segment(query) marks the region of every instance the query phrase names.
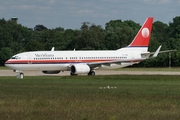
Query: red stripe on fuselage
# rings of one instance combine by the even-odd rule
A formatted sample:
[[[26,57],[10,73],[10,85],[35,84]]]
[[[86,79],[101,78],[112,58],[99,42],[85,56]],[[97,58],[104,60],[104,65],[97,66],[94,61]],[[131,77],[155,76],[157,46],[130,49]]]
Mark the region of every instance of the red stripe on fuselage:
[[[118,59],[112,59],[108,60],[10,60],[6,61],[5,65],[6,64],[61,64],[76,63],[104,63],[102,62],[106,63],[115,61],[118,62],[116,61],[123,62],[139,62],[142,60],[126,60],[120,59],[122,60]]]
[[[114,60],[9,60],[4,64],[21,64],[31,63],[34,64],[32,63],[37,64],[39,63],[40,64],[53,64],[60,63],[58,64],[65,63],[86,63],[101,62],[109,62]]]

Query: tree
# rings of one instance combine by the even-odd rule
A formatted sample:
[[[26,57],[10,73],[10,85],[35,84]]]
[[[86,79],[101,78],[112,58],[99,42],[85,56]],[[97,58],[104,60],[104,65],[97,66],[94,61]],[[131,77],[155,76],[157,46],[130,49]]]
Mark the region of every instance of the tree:
[[[97,27],[95,24],[92,24],[89,26],[90,23],[88,22],[84,22],[81,27],[80,36],[81,34],[80,38],[77,39],[78,43],[80,49],[87,50],[87,49],[94,50],[102,49],[106,49],[105,47],[105,43],[104,45],[105,42],[104,39],[106,34],[105,33],[105,32],[102,27],[98,25]]]
[[[4,47],[0,49],[0,64],[1,66],[4,65],[5,61],[10,58],[13,54],[12,50],[8,47]]]
[[[47,28],[43,25],[36,25],[34,28],[34,30],[39,31],[47,30]]]
[[[105,39],[106,41],[106,45],[108,49],[118,49],[122,47],[124,47],[130,44],[131,40],[132,41],[140,27],[139,24],[134,23],[136,22],[130,21],[126,21],[122,22],[121,20],[114,20],[116,21],[111,21],[108,23],[106,23],[106,27],[105,27],[107,34]]]
[[[74,48],[78,50],[85,50],[89,49],[100,50],[108,49],[115,50],[125,46],[129,45],[137,33],[140,27],[140,25],[131,20],[121,21],[123,20],[112,20],[107,22],[104,29],[99,25],[92,24],[89,22],[83,22],[79,30],[75,30],[69,29],[65,30],[64,28],[58,27],[54,29],[48,29],[43,25],[40,24],[35,26],[33,31],[28,29],[30,28],[25,27],[20,24],[15,24],[11,21],[3,18],[0,21],[0,58],[1,62],[0,65],[3,65],[6,60],[14,54],[25,51],[42,50],[49,50],[53,47],[55,47],[55,50],[73,50]],[[155,21],[153,24],[150,46],[149,47],[149,51],[155,51],[161,44],[162,46],[161,50],[174,49],[180,50],[180,16],[176,16],[173,20],[173,22],[170,22],[169,25],[161,22],[162,21]],[[159,55],[156,59],[149,59],[137,65],[139,66],[149,67],[158,66],[168,66],[168,54],[163,53]],[[180,66],[180,57],[179,52],[174,52],[176,53],[172,53],[172,66]]]
[[[171,23],[170,21],[168,31],[169,35],[169,39],[171,40],[166,42],[169,44],[169,42],[173,42],[170,44],[174,44],[168,47],[173,47],[173,49],[175,49],[179,50],[180,49],[179,45],[180,47],[180,16],[176,16],[178,17],[173,18],[173,22]]]
[[[25,46],[26,51],[33,51],[44,50],[44,43],[40,43],[39,41],[34,40],[30,40]]]

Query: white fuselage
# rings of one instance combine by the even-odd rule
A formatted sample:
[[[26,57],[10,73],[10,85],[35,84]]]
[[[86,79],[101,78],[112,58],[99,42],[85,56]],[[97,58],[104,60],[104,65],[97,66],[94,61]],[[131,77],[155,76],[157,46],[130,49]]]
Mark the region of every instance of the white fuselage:
[[[139,62],[145,59],[150,56],[142,57],[141,55],[142,51],[140,50],[134,50],[120,49],[118,50],[114,50],[108,51],[110,50],[104,51],[105,50],[99,51],[43,51],[25,52],[18,54],[15,55],[5,63],[6,66],[14,70],[59,70],[64,71],[69,70],[70,66],[76,64],[86,64],[94,67],[94,69],[99,68],[118,68],[128,66]]]

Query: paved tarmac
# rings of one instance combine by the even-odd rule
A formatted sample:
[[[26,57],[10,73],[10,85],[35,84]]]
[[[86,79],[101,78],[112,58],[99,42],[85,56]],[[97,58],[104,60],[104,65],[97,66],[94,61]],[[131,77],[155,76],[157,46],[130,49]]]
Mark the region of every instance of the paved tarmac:
[[[121,70],[98,70],[94,71],[96,72],[96,75],[180,75],[180,73],[178,70],[177,72],[171,71],[123,71],[123,69]],[[41,72],[43,71],[23,71],[25,77],[26,76],[51,76],[49,75],[54,76],[68,76],[70,75],[70,71],[67,71],[61,72],[58,74],[45,74]],[[15,76],[19,74],[17,73],[16,73],[11,70],[0,70],[0,76]],[[82,74],[85,75],[87,74]]]

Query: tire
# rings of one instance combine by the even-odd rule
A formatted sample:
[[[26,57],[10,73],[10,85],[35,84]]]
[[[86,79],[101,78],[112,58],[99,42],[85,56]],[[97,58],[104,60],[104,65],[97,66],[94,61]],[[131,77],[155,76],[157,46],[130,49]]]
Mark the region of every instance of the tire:
[[[94,76],[95,75],[95,71],[91,71],[87,74],[90,75]]]

